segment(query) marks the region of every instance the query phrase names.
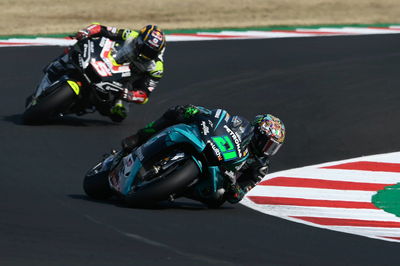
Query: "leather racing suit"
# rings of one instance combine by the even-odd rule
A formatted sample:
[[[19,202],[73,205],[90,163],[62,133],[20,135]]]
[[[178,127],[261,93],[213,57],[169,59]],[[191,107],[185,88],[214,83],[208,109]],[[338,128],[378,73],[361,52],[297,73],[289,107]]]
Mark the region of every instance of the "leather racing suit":
[[[230,176],[226,176],[230,181],[226,186],[224,194],[218,195],[217,201],[224,201],[226,200],[231,203],[238,203],[243,198],[245,194],[258,184],[268,172],[269,164],[269,158],[257,156],[252,150],[252,146],[248,144],[249,155],[244,164],[241,164],[240,168],[235,168],[235,172],[230,171]],[[211,111],[205,108],[199,106],[187,105],[183,106],[179,105],[169,109],[158,119],[150,123],[145,127],[141,129],[136,133],[122,140],[122,147],[125,153],[129,153],[136,147],[143,144],[155,134],[170,126],[181,123],[189,124],[195,120],[197,115],[206,115],[211,113]],[[253,133],[253,128],[251,129],[249,138],[251,138]],[[252,127],[247,121],[248,127]]]
[[[108,116],[114,121],[119,122],[126,118],[129,109],[126,102],[132,102],[140,104],[145,104],[163,76],[164,66],[163,56],[165,49],[164,47],[156,59],[144,62],[129,57],[119,56],[118,51],[113,55],[116,59],[117,63],[121,64],[126,62],[130,62],[131,76],[126,85],[129,93],[122,95],[120,100],[118,100],[114,103],[98,107],[97,110],[103,115]],[[88,37],[106,37],[112,40],[119,41],[123,41],[127,44],[134,41],[139,32],[128,29],[118,29],[114,27],[108,27],[97,24],[92,24],[85,29],[80,31],[76,35],[77,39]],[[41,84],[40,86],[50,85],[63,75],[69,75],[74,72],[75,68],[69,61],[68,50],[52,62],[43,70],[47,75],[47,84]],[[85,31],[85,35],[81,33]]]

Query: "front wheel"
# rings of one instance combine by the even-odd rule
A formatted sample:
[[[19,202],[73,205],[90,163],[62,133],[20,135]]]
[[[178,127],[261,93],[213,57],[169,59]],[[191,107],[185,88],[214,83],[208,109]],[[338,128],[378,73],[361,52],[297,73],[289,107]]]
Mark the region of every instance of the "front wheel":
[[[156,202],[168,199],[170,195],[177,194],[181,193],[186,188],[193,183],[200,173],[200,171],[196,163],[192,159],[188,159],[178,167],[171,173],[167,175],[156,178],[149,182],[145,184],[138,187],[137,190],[129,192],[125,199],[128,205],[133,206],[147,206],[155,204]]]
[[[112,195],[112,191],[109,185],[108,177],[109,171],[101,171],[102,163],[98,163],[95,167],[88,171],[84,178],[83,185],[84,190],[87,195],[93,199],[102,200],[110,198]]]
[[[58,87],[57,87],[43,95],[42,95],[35,99],[32,96],[28,98],[27,102],[27,106],[22,116],[23,122],[25,124],[38,124],[47,122],[55,117],[64,111],[71,106],[76,96],[71,87],[66,83]]]

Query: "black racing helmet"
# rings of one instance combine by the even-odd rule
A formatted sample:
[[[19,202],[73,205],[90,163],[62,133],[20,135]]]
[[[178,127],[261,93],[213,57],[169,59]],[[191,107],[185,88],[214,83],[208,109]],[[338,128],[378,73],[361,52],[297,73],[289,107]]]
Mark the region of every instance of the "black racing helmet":
[[[141,61],[147,61],[156,59],[160,53],[161,53],[165,46],[166,42],[164,33],[155,25],[147,25],[140,30],[139,35],[135,39],[133,43],[134,47],[134,53],[137,59]]]
[[[257,115],[251,124],[254,126],[254,135],[251,142],[252,146],[257,156],[270,156],[275,155],[283,143],[286,135],[285,129],[284,125],[280,119],[270,114],[263,115]]]

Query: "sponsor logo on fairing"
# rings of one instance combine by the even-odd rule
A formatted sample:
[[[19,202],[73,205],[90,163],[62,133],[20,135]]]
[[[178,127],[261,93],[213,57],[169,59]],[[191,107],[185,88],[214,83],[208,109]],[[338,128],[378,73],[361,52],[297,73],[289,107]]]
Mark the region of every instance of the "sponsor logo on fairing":
[[[133,165],[133,159],[131,154],[127,156],[128,157],[123,158],[124,162],[124,166],[126,166],[122,168],[121,171],[125,177],[128,177],[131,172],[131,169]]]
[[[222,161],[223,159],[223,158],[220,151],[215,145],[213,142],[209,141],[208,142],[216,155],[219,161]]]
[[[209,132],[209,127],[207,126],[205,121],[203,121],[201,122],[202,130],[203,135],[208,135],[210,131]]]
[[[117,32],[117,28],[116,27],[112,27],[108,26],[107,29],[109,31],[113,33],[116,33]]]
[[[242,157],[241,146],[241,144],[240,137],[237,136],[235,132],[234,132],[226,125],[224,125],[224,127],[225,129],[232,138],[233,139],[236,146],[237,151],[239,155],[239,157]]]
[[[107,82],[101,82],[94,85],[100,90],[103,91],[113,91],[117,92],[122,90],[122,84],[115,84]]]
[[[123,77],[130,77],[131,76],[131,72],[130,71],[128,72],[124,72],[120,75]]]
[[[142,151],[142,147],[140,147],[136,150],[135,154],[136,152],[136,155],[139,159],[141,162],[144,158],[144,156]]]
[[[107,40],[107,38],[103,37],[102,38],[100,42],[99,46],[102,47],[104,46]]]
[[[215,118],[219,118],[221,114],[222,110],[220,109],[219,109],[216,111]]]
[[[87,56],[88,48],[88,44],[85,43],[84,46],[83,57],[86,58]]]

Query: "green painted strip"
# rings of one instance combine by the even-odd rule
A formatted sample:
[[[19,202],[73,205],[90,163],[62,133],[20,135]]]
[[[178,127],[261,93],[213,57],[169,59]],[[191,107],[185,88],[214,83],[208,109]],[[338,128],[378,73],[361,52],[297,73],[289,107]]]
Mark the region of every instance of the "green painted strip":
[[[372,199],[372,203],[377,207],[389,213],[391,213],[399,217],[400,217],[400,183],[397,184],[392,186],[385,187],[383,190],[378,191],[377,194],[373,195]]]
[[[62,33],[60,34],[47,34],[29,35],[8,35],[0,36],[0,40],[11,39],[11,38],[22,39],[31,39],[40,37],[47,38],[64,38],[74,35],[70,33]]]
[[[210,32],[231,31],[261,31],[284,30],[294,30],[299,28],[310,29],[317,29],[323,27],[335,28],[350,27],[357,27],[361,28],[366,27],[379,27],[400,26],[400,24],[396,23],[389,24],[349,24],[345,25],[339,24],[313,25],[308,25],[286,26],[282,25],[259,27],[233,28],[208,28],[186,29],[167,29],[163,31],[167,34],[177,34],[181,33],[188,34],[193,34],[199,32]],[[72,33],[61,33],[59,34],[49,34],[27,35],[8,35],[0,36],[0,40],[8,39],[13,38],[21,39],[28,38],[28,39],[40,37],[51,38],[63,38],[75,35]]]
[[[356,27],[360,28],[369,27],[383,27],[396,26],[400,26],[398,23],[393,23],[391,24],[350,24],[344,25],[340,24],[336,25],[337,24],[315,25],[308,25],[286,26],[280,26],[278,25],[274,26],[258,27],[236,28],[219,28],[191,29],[169,30],[165,30],[166,34],[181,33],[185,33],[208,32],[219,32],[223,30],[228,31],[261,31],[284,30],[295,30],[299,28],[310,29],[317,29],[323,27],[335,28],[350,27]]]

